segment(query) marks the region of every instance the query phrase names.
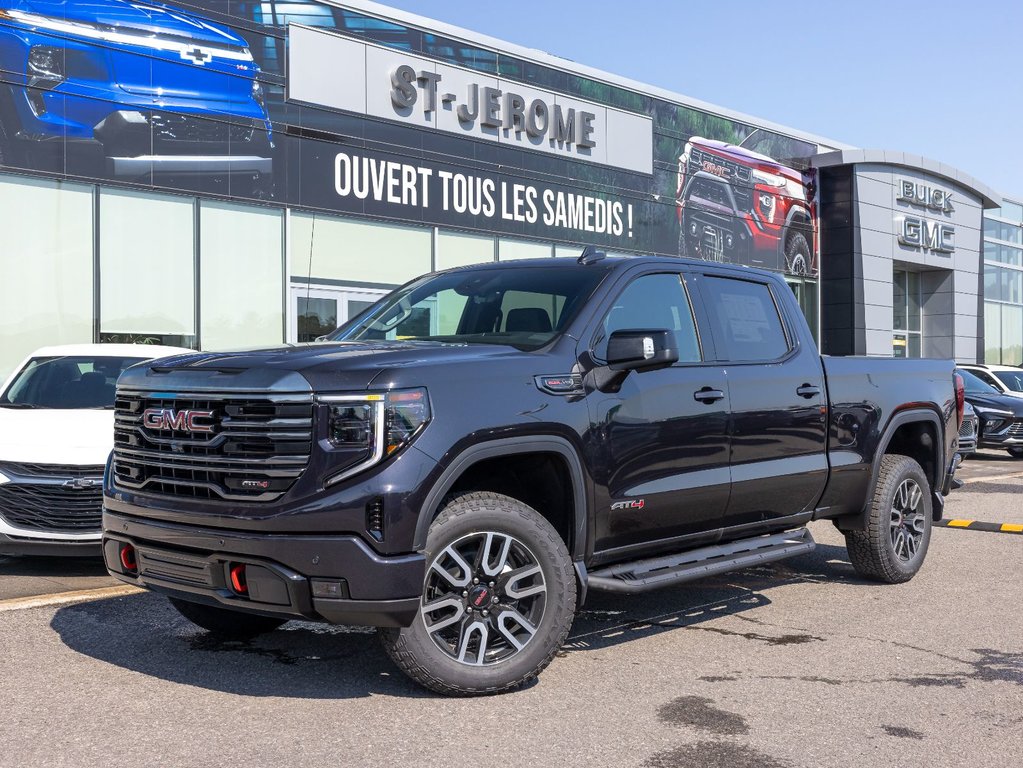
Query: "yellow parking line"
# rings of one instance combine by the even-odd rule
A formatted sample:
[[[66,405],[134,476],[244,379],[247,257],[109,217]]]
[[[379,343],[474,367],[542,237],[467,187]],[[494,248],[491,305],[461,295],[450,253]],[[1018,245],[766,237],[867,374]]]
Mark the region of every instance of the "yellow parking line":
[[[952,519],[947,522],[947,527],[956,527],[965,528],[970,526],[974,521],[970,520],[956,519]]]
[[[1004,532],[1012,532],[1023,533],[1023,524],[1010,524],[1006,523],[1001,525],[1001,530]]]
[[[140,588],[129,585],[122,585],[94,589],[71,591],[37,596],[0,600],[0,612],[67,604],[120,597],[142,592]]]

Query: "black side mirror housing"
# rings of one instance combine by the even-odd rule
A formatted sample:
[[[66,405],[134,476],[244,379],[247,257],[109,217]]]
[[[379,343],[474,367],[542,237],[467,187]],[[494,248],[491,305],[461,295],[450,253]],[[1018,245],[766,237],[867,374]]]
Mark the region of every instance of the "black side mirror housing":
[[[670,366],[679,360],[679,351],[677,347],[675,334],[668,330],[620,330],[612,333],[608,341],[607,354],[608,367],[614,371],[633,371],[641,372],[660,369]]]

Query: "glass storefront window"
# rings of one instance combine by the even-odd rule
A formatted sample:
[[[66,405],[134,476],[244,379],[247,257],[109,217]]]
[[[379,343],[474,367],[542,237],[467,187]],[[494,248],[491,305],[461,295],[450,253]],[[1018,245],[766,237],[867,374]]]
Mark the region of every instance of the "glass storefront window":
[[[293,213],[289,222],[292,274],[314,281],[318,280],[350,285],[396,286],[430,271],[432,258],[432,232],[430,228],[378,223],[317,214]]]
[[[921,319],[921,283],[919,273],[896,269],[893,274],[893,356],[898,357],[920,357],[922,344],[921,335],[922,328]]]
[[[992,238],[1016,244],[1023,243],[1023,229],[1019,225],[1002,222],[985,216],[984,221],[984,238]]]
[[[498,246],[499,252],[499,260],[504,261],[517,259],[538,258],[548,258],[552,256],[552,248],[550,244],[504,238],[499,238]]]
[[[816,281],[786,276],[786,281],[793,292],[806,319],[814,339],[819,346],[818,329],[818,286]]]
[[[100,341],[157,343],[180,346],[195,346],[194,204],[193,199],[125,190],[102,188],[99,195],[100,297]]]
[[[435,265],[437,270],[479,263],[495,261],[495,245],[493,237],[480,236],[465,233],[440,231],[438,235]]]
[[[4,380],[24,358],[41,346],[93,342],[93,196],[91,187],[47,180],[0,176],[0,207],[4,217],[2,254],[6,268],[0,288],[0,381]]]
[[[200,261],[201,345],[203,350],[212,350],[278,344],[284,340],[284,306],[283,213],[278,210],[209,201],[203,201],[200,210]]]

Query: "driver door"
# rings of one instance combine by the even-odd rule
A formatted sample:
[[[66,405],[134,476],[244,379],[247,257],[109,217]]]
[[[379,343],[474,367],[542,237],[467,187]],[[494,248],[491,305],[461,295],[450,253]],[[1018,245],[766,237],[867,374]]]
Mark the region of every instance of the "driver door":
[[[618,392],[593,391],[588,398],[591,419],[590,446],[597,504],[594,550],[638,550],[672,539],[716,539],[730,492],[728,415],[729,401],[725,367],[706,361],[715,358],[698,332],[689,290],[681,272],[656,272],[633,277],[606,309],[589,350],[597,364],[605,359],[608,336],[618,330],[670,330],[675,334],[680,362],[663,369],[627,375]]]

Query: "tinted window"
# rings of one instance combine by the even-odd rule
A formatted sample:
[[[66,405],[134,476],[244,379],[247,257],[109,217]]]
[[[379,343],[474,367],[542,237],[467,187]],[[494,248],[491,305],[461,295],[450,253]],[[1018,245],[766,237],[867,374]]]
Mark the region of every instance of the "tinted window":
[[[329,336],[331,340],[393,340],[465,343],[507,344],[522,349],[537,349],[552,340],[582,305],[607,272],[599,267],[564,267],[472,269],[446,272],[424,278],[392,293],[368,312],[354,319]]]
[[[23,408],[82,409],[89,408],[113,408],[116,381],[122,370],[141,361],[145,358],[66,356],[62,357],[33,358],[24,366],[0,399],[0,407]]]
[[[734,361],[766,361],[778,359],[788,352],[789,346],[778,310],[769,287],[765,284],[727,278],[708,277],[701,285],[713,326],[719,354],[722,359]]]
[[[1000,394],[999,391],[989,384],[985,382],[969,371],[962,369],[957,369],[956,372],[963,377],[965,391],[970,394],[989,395]]]
[[[1017,372],[999,371],[994,374],[1002,382],[1011,390],[1017,392],[1023,392],[1023,371]]]
[[[671,330],[675,333],[680,362],[700,362],[701,356],[691,307],[679,274],[653,274],[636,278],[623,290],[604,319],[602,328],[594,345],[594,353],[600,359],[606,359],[607,342],[612,332],[622,330]]]

